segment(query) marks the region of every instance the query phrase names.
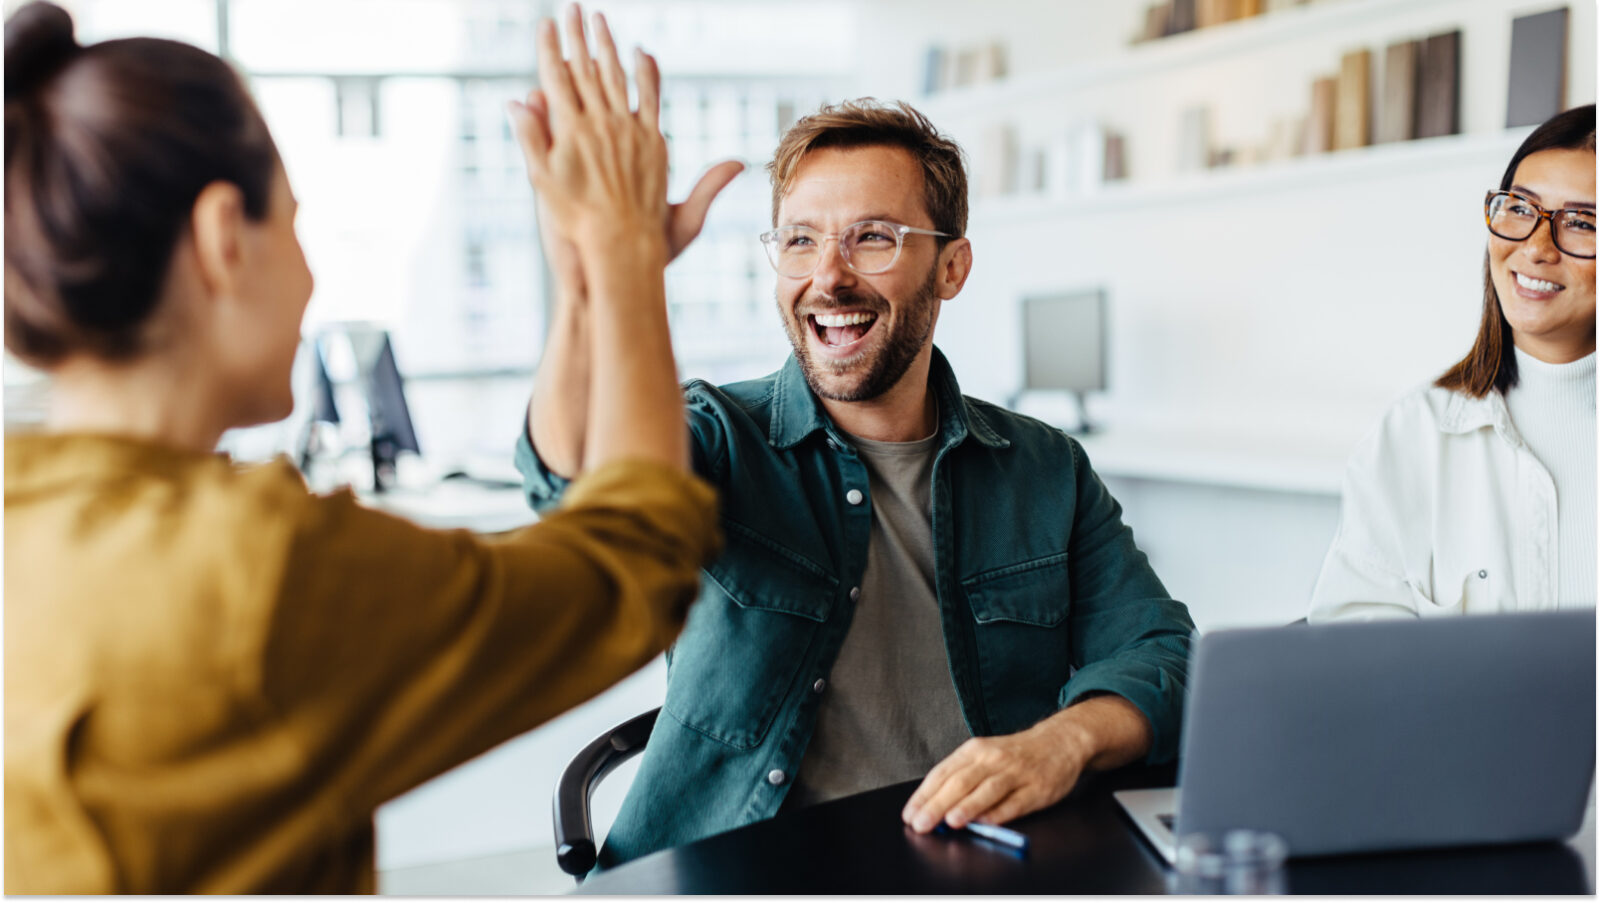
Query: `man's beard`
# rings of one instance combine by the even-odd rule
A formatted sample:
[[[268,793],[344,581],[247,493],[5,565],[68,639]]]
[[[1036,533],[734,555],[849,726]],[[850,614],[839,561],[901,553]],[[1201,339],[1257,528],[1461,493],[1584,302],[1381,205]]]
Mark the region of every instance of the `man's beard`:
[[[806,381],[813,393],[825,399],[843,402],[860,402],[878,398],[898,383],[930,338],[933,329],[938,267],[931,267],[926,280],[909,302],[900,304],[892,326],[884,322],[891,307],[883,296],[868,289],[850,289],[837,294],[828,309],[864,308],[878,314],[872,328],[890,328],[889,334],[875,350],[866,352],[867,357],[846,362],[816,362],[810,357],[808,340],[803,331],[812,329],[810,316],[781,317]],[[864,371],[855,384],[835,390],[826,388],[823,381],[824,374],[837,376]]]

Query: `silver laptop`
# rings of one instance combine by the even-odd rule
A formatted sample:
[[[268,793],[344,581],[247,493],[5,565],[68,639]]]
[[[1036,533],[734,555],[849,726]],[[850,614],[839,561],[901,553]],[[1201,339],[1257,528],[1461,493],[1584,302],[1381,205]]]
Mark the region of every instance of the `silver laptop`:
[[[1595,762],[1596,698],[1595,613],[1586,610],[1216,631],[1198,638],[1192,660],[1177,788],[1119,791],[1115,796],[1148,840],[1172,863],[1178,836],[1243,828],[1271,831],[1285,838],[1291,857],[1473,844],[1563,839],[1577,832],[1584,816]]]

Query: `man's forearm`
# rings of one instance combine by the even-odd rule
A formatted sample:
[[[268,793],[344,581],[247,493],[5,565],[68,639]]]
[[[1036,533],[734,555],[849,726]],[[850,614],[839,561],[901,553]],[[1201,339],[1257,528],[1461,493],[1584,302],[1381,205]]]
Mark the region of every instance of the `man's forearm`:
[[[1107,770],[1137,761],[1148,754],[1153,743],[1153,732],[1144,714],[1133,704],[1120,696],[1105,694],[1080,701],[1050,716],[1035,726],[1058,734],[1064,742],[1072,744],[1085,752],[1084,768],[1091,770]]]
[[[592,354],[588,332],[588,313],[586,300],[580,291],[563,286],[535,382],[529,409],[530,440],[544,465],[555,474],[568,478],[575,477],[582,468],[591,384]]]

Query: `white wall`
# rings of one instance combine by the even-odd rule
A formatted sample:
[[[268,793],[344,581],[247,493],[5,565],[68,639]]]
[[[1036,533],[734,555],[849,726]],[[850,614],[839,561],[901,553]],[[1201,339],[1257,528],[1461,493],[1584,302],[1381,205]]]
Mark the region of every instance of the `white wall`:
[[[1482,200],[1527,130],[1503,130],[1511,19],[1562,4],[1524,0],[1333,0],[1130,49],[1146,2],[885,2],[863,7],[863,94],[909,98],[966,147],[978,172],[992,163],[984,139],[997,125],[1010,125],[1023,152],[1051,145],[1074,121],[1095,121],[1127,134],[1129,180],[1061,202],[1035,196],[974,198],[970,228],[976,265],[965,292],[944,308],[936,337],[970,393],[1004,402],[1021,384],[1019,299],[1028,293],[1105,286],[1111,303],[1109,389],[1089,407],[1107,433],[1086,443],[1169,590],[1189,603],[1199,625],[1283,622],[1300,617],[1336,522],[1339,461],[1394,397],[1440,372],[1469,348],[1481,306]],[[1377,89],[1385,45],[1460,27],[1462,135],[1214,171],[1181,172],[1177,160],[1181,111],[1200,104],[1211,108],[1214,145],[1260,144],[1277,120],[1307,112],[1312,78],[1336,72],[1343,51],[1371,48]],[[927,45],[960,47],[994,40],[1007,45],[1013,75],[1000,84],[921,96]],[[1269,448],[1268,463],[1311,475],[1302,486],[1268,493],[1244,480],[1184,476],[1199,444],[1243,472]],[[1570,4],[1568,104],[1595,98],[1595,7],[1581,0]]]
[[[1020,383],[1015,302],[1024,292],[1097,284],[1109,287],[1113,305],[1112,388],[1105,407],[1141,421],[1185,417],[1247,421],[1309,410],[1365,423],[1396,393],[1440,370],[1470,344],[1481,295],[1481,194],[1495,183],[1522,133],[1502,136],[1510,19],[1553,4],[1523,0],[1333,0],[1277,15],[1322,14],[1321,26],[1231,50],[1224,32],[1258,24],[1238,23],[1168,41],[1221,44],[1220,55],[1138,48],[1158,64],[1129,66],[1125,40],[1145,6],[1144,1],[968,4],[885,1],[864,8],[863,34],[894,34],[865,57],[864,93],[917,96],[926,44],[999,38],[1008,45],[1016,72],[1012,86],[933,96],[917,102],[974,155],[991,125],[1010,122],[1024,148],[1045,142],[1077,118],[1095,118],[1128,134],[1131,179],[1095,200],[1066,206],[1011,200],[975,200],[970,231],[977,263],[966,293],[946,308],[937,340],[956,361],[968,391],[1001,399]],[[1218,144],[1265,138],[1270,118],[1305,110],[1313,76],[1336,70],[1340,52],[1424,35],[1456,27],[1462,28],[1462,115],[1464,131],[1478,140],[1447,139],[1290,161],[1263,169],[1177,175],[1175,162],[1180,111],[1197,103],[1212,107]],[[1572,3],[1570,104],[1594,100],[1594,4]],[[1071,74],[1082,59],[1101,61]]]

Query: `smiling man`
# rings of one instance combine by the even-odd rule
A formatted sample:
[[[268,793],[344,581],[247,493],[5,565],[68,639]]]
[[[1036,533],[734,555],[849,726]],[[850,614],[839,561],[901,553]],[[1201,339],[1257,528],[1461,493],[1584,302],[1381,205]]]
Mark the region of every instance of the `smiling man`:
[[[1061,800],[1086,770],[1170,760],[1176,752],[1192,621],[1156,578],[1078,444],[1058,430],[961,394],[950,366],[931,341],[942,305],[958,296],[973,265],[962,151],[912,108],[864,100],[827,107],[795,124],[771,162],[774,228],[760,237],[779,276],[775,301],[795,353],[782,370],[760,379],[719,387],[693,380],[685,386],[695,467],[720,490],[727,552],[706,570],[702,594],[669,658],[668,694],[638,774],[600,856],[603,867],[805,805],[921,777],[902,815],[912,830],[1014,818]],[[582,458],[584,371],[581,292],[566,289],[517,459],[535,506],[554,504]]]

